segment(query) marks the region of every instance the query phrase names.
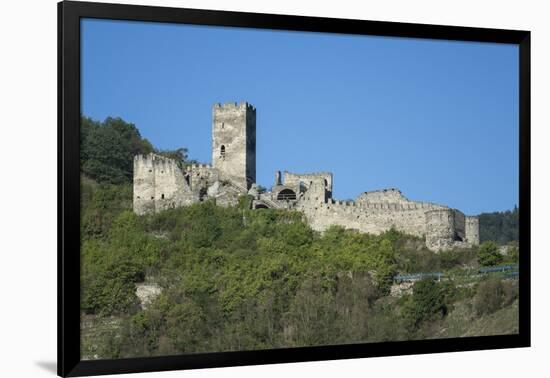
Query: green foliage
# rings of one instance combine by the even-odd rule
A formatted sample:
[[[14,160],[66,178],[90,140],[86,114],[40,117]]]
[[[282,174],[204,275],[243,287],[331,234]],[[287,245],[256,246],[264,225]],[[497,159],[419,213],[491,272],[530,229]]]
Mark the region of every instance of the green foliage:
[[[370,235],[334,226],[321,234],[310,229],[301,213],[284,210],[265,209],[261,211],[248,210],[248,197],[242,197],[239,206],[223,208],[210,201],[139,217],[128,210],[131,193],[125,185],[98,184],[83,179],[86,189],[83,199],[83,230],[90,230],[82,236],[82,311],[102,316],[118,315],[124,318],[117,337],[105,339],[104,356],[128,357],[230,350],[257,349],[372,341],[404,340],[427,337],[435,332],[430,327],[444,321],[456,301],[470,301],[475,292],[481,298],[483,290],[457,289],[452,281],[438,282],[428,280],[415,283],[412,295],[396,298],[389,296],[392,279],[398,272],[431,271],[459,269],[465,264],[475,264],[477,249],[435,253],[425,249],[421,240],[392,230],[380,235]],[[135,294],[135,284],[147,276],[162,285],[162,293],[145,311],[139,308]],[[512,287],[504,290],[502,305],[513,302],[518,296]],[[95,225],[94,211],[102,214],[100,226]]]
[[[455,267],[470,266],[474,265],[477,258],[476,249],[472,248],[470,249],[456,249],[445,251],[439,252],[440,262],[439,270],[447,270],[451,269]]]
[[[517,240],[512,242],[508,243],[507,248],[507,253],[505,257],[504,258],[504,262],[514,264],[518,264],[519,262],[519,248]]]
[[[130,184],[117,185],[109,184],[99,184],[92,180],[86,177],[81,177],[81,238],[85,239],[89,238],[105,236],[111,227],[114,220],[122,211],[130,210],[132,206],[132,188]]]
[[[512,211],[485,213],[479,214],[480,240],[481,242],[488,241],[493,241],[502,245],[512,241],[519,241],[519,211],[516,205]]]
[[[146,274],[156,272],[168,246],[167,241],[144,232],[139,218],[130,210],[131,202],[131,188],[127,185],[98,184],[87,178],[82,178],[81,183],[81,307],[84,312],[92,314],[115,315],[135,313],[138,309],[138,300],[135,294],[135,283],[143,280]]]
[[[503,257],[499,251],[499,247],[495,242],[487,241],[482,243],[479,247],[478,251],[477,256],[478,261],[481,266],[493,266],[498,264],[503,261]]]
[[[133,160],[135,155],[146,154],[153,152],[173,159],[182,167],[197,162],[188,159],[187,148],[180,148],[173,150],[156,150],[147,139],[142,138],[136,126],[119,118],[106,118],[103,123],[84,116],[81,118],[80,139],[80,156],[81,172],[86,176],[102,184],[124,184],[131,183],[133,172]]]
[[[238,204],[238,208],[243,210],[250,209],[251,209],[252,205],[252,200],[253,202],[254,197],[250,195],[244,195],[240,197],[239,196]]]
[[[412,329],[418,328],[421,323],[428,320],[439,319],[446,315],[448,308],[448,300],[452,295],[454,291],[453,287],[449,285],[440,285],[431,279],[427,279],[416,282],[413,287],[413,293],[409,300],[404,308],[404,315],[407,320],[408,326]]]
[[[95,121],[87,117],[81,117],[81,150],[80,157],[81,171],[87,176],[101,183],[121,184],[130,182],[132,177],[134,155],[153,152],[153,147],[146,139],[142,139],[135,125],[126,122],[119,118],[108,118],[103,122]]]
[[[183,302],[174,304],[169,310],[166,315],[167,322],[166,327],[166,331],[176,350],[183,353],[193,351],[194,346],[198,344],[203,338],[202,332],[205,328],[205,319],[201,307],[192,300],[188,298],[184,298]]]
[[[174,150],[155,150],[154,152],[162,156],[164,156],[173,160],[182,168],[184,168],[187,166],[198,163],[196,160],[188,160],[188,148],[178,148]]]
[[[478,315],[489,314],[493,313],[502,307],[504,299],[504,291],[503,286],[499,278],[493,277],[481,282],[478,286],[477,291],[473,302],[475,311]]]
[[[375,341],[403,340],[437,336],[430,327],[444,321],[457,302],[465,302],[481,316],[517,302],[518,290],[514,283],[483,283],[474,289],[447,282],[421,281],[415,284],[412,294],[398,298],[388,295],[396,273],[448,271],[460,272],[477,264],[488,265],[499,263],[501,258],[496,243],[484,243],[480,248],[435,253],[426,249],[423,240],[392,229],[380,235],[370,235],[334,226],[321,234],[312,230],[299,212],[272,209],[250,210],[252,197],[242,196],[237,207],[221,208],[211,201],[140,217],[131,212],[133,154],[155,152],[176,160],[182,167],[190,163],[186,149],[156,151],[147,140],[141,138],[135,126],[118,119],[108,118],[102,123],[83,117],[81,132],[81,310],[86,318],[97,318],[108,324],[115,318],[122,323],[101,332],[100,348],[83,342],[87,350],[106,358],[112,358],[318,345]],[[135,284],[148,279],[162,286],[162,294],[144,310],[139,306]],[[517,249],[512,246],[505,261],[517,261]]]

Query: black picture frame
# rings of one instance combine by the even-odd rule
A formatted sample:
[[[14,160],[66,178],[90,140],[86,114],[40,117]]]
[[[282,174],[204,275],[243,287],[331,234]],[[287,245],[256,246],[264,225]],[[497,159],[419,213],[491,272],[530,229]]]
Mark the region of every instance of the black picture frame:
[[[205,10],[64,1],[58,4],[58,375],[63,376],[74,376],[159,371],[183,369],[340,359],[522,347],[530,347],[530,205],[530,31],[524,31],[355,20]],[[519,276],[519,333],[514,335],[488,336],[346,345],[196,354],[129,359],[80,361],[80,304],[79,273],[80,261],[79,216],[79,176],[80,70],[80,18],[92,18],[176,23],[299,31],[471,41],[515,44],[519,46],[519,168],[520,249]]]

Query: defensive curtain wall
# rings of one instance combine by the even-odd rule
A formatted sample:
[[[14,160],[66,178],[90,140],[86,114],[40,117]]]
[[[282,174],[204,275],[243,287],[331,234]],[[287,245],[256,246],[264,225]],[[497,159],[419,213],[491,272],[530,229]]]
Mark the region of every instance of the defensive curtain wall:
[[[276,175],[276,184],[271,192],[264,193],[258,196],[255,205],[264,204],[260,207],[270,207],[266,200],[277,203],[284,202],[284,206],[279,207],[293,208],[304,213],[312,228],[322,232],[332,225],[337,225],[369,233],[378,234],[393,228],[406,233],[421,237],[426,237],[426,243],[429,248],[436,250],[458,247],[464,247],[479,243],[479,226],[477,217],[466,216],[458,210],[432,203],[408,200],[399,190],[394,188],[362,193],[353,201],[339,201],[332,198],[333,182],[331,173],[321,173],[301,175],[284,172],[285,181],[279,182],[280,173]]]
[[[378,234],[393,227],[399,231],[425,238],[428,248],[438,250],[479,244],[479,222],[476,216],[466,216],[460,211],[443,205],[409,200],[396,188],[364,192],[352,201],[340,201],[333,199],[333,175],[328,172],[302,174],[277,172],[274,184],[270,191],[259,193],[256,184],[256,110],[251,104],[241,103],[215,104],[213,108],[212,143],[212,166],[204,164],[181,167],[174,160],[155,154],[139,155],[134,158],[134,211],[139,214],[161,211],[165,209],[186,206],[208,199],[214,199],[217,204],[224,206],[236,205],[238,197],[247,193],[253,196],[252,209],[269,208],[292,209],[303,212],[313,230],[323,231],[332,225],[338,225],[363,232]]]

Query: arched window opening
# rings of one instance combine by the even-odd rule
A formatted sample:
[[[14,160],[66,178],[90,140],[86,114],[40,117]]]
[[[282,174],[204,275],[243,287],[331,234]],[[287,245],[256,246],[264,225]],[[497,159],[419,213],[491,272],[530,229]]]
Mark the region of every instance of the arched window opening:
[[[296,200],[296,194],[293,190],[289,189],[285,189],[281,191],[280,191],[277,196],[277,200]]]
[[[164,199],[165,198],[164,194],[161,194],[161,199]]]
[[[224,145],[222,145],[220,149],[220,156],[223,160],[225,158],[226,150]]]

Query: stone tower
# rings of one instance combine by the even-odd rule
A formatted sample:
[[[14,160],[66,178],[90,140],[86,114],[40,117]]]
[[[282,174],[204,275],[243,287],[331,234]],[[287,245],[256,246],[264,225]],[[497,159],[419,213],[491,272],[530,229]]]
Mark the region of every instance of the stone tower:
[[[477,246],[480,242],[479,231],[479,217],[475,216],[465,216],[465,241],[470,243]]]
[[[212,167],[218,169],[221,180],[228,180],[243,188],[249,189],[252,183],[256,182],[256,109],[251,105],[245,102],[239,104],[235,103],[217,104],[213,105],[212,148]]]

